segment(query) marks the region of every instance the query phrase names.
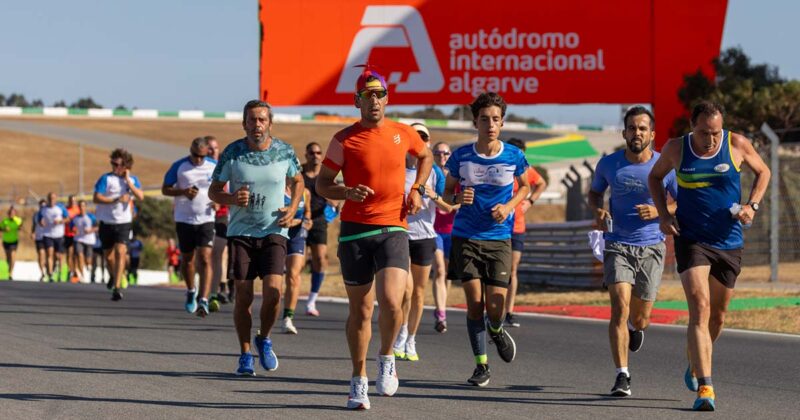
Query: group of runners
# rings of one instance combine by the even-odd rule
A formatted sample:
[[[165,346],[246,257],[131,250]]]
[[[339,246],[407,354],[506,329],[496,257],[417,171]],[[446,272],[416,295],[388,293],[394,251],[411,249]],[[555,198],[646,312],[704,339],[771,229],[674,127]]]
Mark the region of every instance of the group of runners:
[[[186,285],[185,311],[205,316],[229,300],[234,300],[234,323],[240,349],[237,375],[255,375],[252,341],[262,369],[273,371],[280,365],[271,334],[280,316],[283,332],[297,334],[293,319],[298,298],[301,269],[306,265],[306,248],[311,250],[311,289],[305,313],[319,317],[315,302],[327,268],[327,227],[331,212],[342,211],[337,253],[350,306],[345,330],[352,363],[347,409],[370,409],[367,356],[375,300],[378,304],[379,351],[377,355],[375,389],[379,395],[394,396],[399,386],[396,359],[420,360],[416,339],[421,317],[425,285],[432,278],[436,331],[447,332],[446,297],[449,280],[460,281],[466,301],[466,330],[476,366],[466,381],[480,387],[490,382],[487,334],[502,361],[511,364],[518,352],[508,327],[520,326],[512,311],[518,267],[524,244],[524,215],[547,185],[528,164],[523,141],[500,141],[507,105],[497,93],[481,93],[470,106],[478,140],[453,150],[445,143],[431,144],[431,133],[424,124],[407,125],[384,118],[389,92],[385,78],[367,66],[356,82],[354,104],[360,113],[359,121],[335,133],[325,152],[317,142],[307,144],[303,166],[290,145],[271,134],[274,117],[269,103],[253,99],[244,106],[242,125],[246,135],[222,150],[211,136],[194,138],[188,156],[174,163],[166,174],[161,193],[174,198],[177,246],[179,270]],[[697,394],[693,410],[714,410],[716,402],[711,373],[711,348],[720,334],[741,263],[742,227],[753,221],[771,174],[747,138],[723,129],[724,109],[714,102],[702,102],[691,112],[692,133],[668,141],[660,154],[653,150],[655,117],[647,108],[633,107],[623,116],[625,148],[599,160],[588,198],[604,237],[604,285],[608,288],[612,309],[609,337],[616,378],[610,394],[621,397],[632,395],[628,353],[641,350],[664,267],[666,235],[674,236],[676,265],[690,306],[685,385]],[[129,173],[134,159],[123,149],[111,153],[112,171],[100,178],[95,188],[99,237],[111,274],[112,300],[121,300],[120,284],[131,226],[133,198],[143,198],[139,180]],[[54,232],[61,232],[68,217],[77,228],[73,242],[92,232],[93,222],[79,202],[77,217],[57,205],[53,194],[38,212],[47,254],[47,275],[52,274]],[[741,205],[740,171],[744,164],[756,174],[748,199]],[[253,338],[254,279],[263,280],[259,328]],[[223,255],[227,249],[227,271],[223,273]],[[75,254],[86,256],[84,248],[75,246]],[[603,195],[611,189],[607,207]]]

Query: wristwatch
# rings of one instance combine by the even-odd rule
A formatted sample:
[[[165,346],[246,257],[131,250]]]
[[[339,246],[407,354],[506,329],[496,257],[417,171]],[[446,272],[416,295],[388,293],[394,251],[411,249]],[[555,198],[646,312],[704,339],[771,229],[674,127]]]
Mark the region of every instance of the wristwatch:
[[[411,190],[416,190],[423,196],[425,195],[426,189],[424,184],[416,184],[416,183],[412,185]]]
[[[753,210],[754,212],[758,212],[760,207],[758,202],[753,201],[753,202],[748,203]]]

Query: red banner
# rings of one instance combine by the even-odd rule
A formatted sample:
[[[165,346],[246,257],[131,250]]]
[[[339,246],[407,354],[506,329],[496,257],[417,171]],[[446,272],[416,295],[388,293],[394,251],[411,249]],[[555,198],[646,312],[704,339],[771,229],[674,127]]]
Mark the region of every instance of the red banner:
[[[660,121],[670,121],[682,111],[676,97],[683,75],[700,69],[712,76],[711,60],[719,54],[727,0],[691,1],[687,0],[527,1],[486,2],[482,0],[401,0],[390,2],[375,0],[296,0],[290,1],[260,0],[261,44],[261,96],[275,105],[331,105],[352,104],[355,81],[360,70],[352,66],[367,62],[377,66],[390,85],[390,104],[467,104],[481,91],[497,91],[511,104],[624,103],[653,103]]]

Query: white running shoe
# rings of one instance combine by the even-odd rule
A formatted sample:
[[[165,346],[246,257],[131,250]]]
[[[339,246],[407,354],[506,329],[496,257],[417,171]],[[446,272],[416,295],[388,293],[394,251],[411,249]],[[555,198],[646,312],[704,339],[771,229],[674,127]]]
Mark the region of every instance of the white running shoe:
[[[416,350],[416,346],[415,340],[410,340],[410,339],[406,341],[405,348],[405,360],[412,361],[412,362],[419,361],[419,357]]]
[[[291,318],[285,317],[287,318],[283,318],[282,327],[282,329],[283,333],[290,334],[298,334],[298,332],[296,328],[293,324],[293,322]]]
[[[406,352],[405,349],[408,336],[406,331],[405,335],[402,329],[399,331],[393,346],[393,353],[396,359],[402,360],[406,360]]]
[[[350,389],[347,404],[347,409],[360,410],[366,410],[370,409],[370,402],[368,396],[368,377],[352,377],[350,383]]]
[[[394,355],[378,355],[377,359],[378,375],[376,381],[376,391],[380,394],[386,396],[391,396],[395,394],[399,386],[399,382],[396,371],[395,360]]]

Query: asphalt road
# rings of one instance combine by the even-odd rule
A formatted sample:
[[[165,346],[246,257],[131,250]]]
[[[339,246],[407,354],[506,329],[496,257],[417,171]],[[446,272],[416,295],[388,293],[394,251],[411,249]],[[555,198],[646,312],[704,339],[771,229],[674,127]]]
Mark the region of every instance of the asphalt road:
[[[348,389],[350,366],[343,328],[346,305],[320,302],[321,318],[297,317],[299,336],[272,334],[281,368],[268,374],[258,367],[255,379],[234,377],[238,354],[229,305],[205,320],[184,313],[180,290],[144,287],[127,290],[123,302],[113,303],[103,286],[4,282],[0,284],[0,418],[299,418],[335,418],[353,415],[343,409]],[[683,388],[685,329],[654,326],[648,330],[642,351],[631,357],[633,396],[621,400],[606,396],[615,376],[608,349],[605,322],[525,316],[522,328],[511,330],[520,351],[512,365],[501,362],[490,345],[489,359],[493,376],[488,388],[468,387],[465,381],[473,368],[462,312],[449,312],[450,330],[442,336],[432,331],[432,315],[426,311],[418,338],[419,363],[399,362],[400,391],[392,398],[371,395],[372,409],[366,415],[376,418],[482,418],[487,419],[542,418],[594,419],[599,418],[696,418],[700,414],[688,412],[695,395]],[[797,418],[800,407],[800,337],[726,331],[715,348],[715,376],[719,418]],[[373,341],[368,368],[373,381],[376,369],[373,360],[377,343]]]

